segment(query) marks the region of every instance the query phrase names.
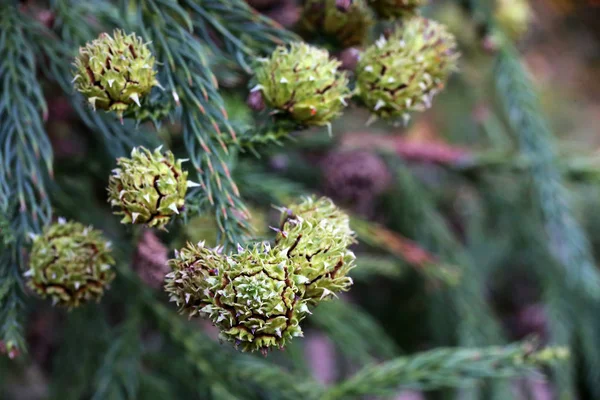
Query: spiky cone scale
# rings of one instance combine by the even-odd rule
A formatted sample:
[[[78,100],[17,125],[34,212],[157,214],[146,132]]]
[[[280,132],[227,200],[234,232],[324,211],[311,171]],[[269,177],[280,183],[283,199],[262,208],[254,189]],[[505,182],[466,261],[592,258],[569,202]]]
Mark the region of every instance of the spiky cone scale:
[[[525,35],[533,18],[533,12],[527,0],[496,0],[496,7],[494,13],[495,18],[500,26],[508,35],[511,39],[517,41]]]
[[[418,14],[419,8],[427,4],[427,0],[369,0],[369,4],[375,11],[378,16],[382,19],[397,19],[411,17]]]
[[[309,311],[306,300],[300,296],[300,291],[292,262],[285,254],[277,249],[271,249],[268,244],[258,244],[251,248],[243,250],[228,258],[229,267],[219,276],[219,283],[212,288],[212,302],[201,310],[220,330],[220,338],[234,343],[237,348],[243,351],[265,351],[275,347],[282,348],[294,337],[303,335],[299,324]]]
[[[350,0],[348,7],[341,7],[336,3],[340,0],[307,0],[304,5],[303,10],[299,24],[299,28],[304,37],[311,38],[317,36],[324,35],[337,45],[343,48],[364,45],[369,36],[369,31],[374,22],[373,14],[372,10],[368,7],[365,0]]]
[[[190,243],[176,253],[176,257],[168,261],[171,271],[165,278],[165,290],[169,295],[170,301],[175,302],[179,308],[180,313],[187,314],[190,318],[199,314],[201,309],[211,303],[211,288],[217,286],[220,282],[219,277],[228,265],[225,258],[215,249],[206,247],[203,241],[195,245]]]
[[[121,158],[117,159],[118,168],[114,169],[109,179],[108,192],[109,196],[108,200],[113,207],[117,207],[116,215],[123,215],[122,223],[142,224],[152,227],[164,228],[173,215],[177,215],[183,210],[187,188],[190,183],[187,179],[187,172],[181,169],[182,160],[176,160],[172,152],[168,151],[162,154],[159,147],[153,152],[143,147],[133,148],[130,158]]]
[[[159,86],[154,68],[155,60],[149,48],[142,40],[134,34],[126,35],[123,31],[115,30],[112,36],[107,33],[103,33],[96,39],[81,47],[74,63],[76,70],[73,82],[75,89],[83,94],[93,108],[114,112],[121,118],[124,112],[140,105],[141,99],[149,93],[154,86]]]
[[[353,282],[348,273],[355,265],[355,254],[347,248],[355,242],[355,236],[349,225],[349,216],[342,211],[328,198],[309,197],[300,203],[292,205],[282,211],[280,228],[276,236],[276,246],[286,253],[295,266],[295,273],[299,277],[299,284],[303,297],[307,299],[309,303],[314,305],[323,300],[332,298],[338,293],[349,289]]]
[[[66,222],[61,220],[45,228],[41,235],[34,237],[30,257],[29,269],[26,273],[28,287],[44,298],[50,298],[55,304],[72,308],[90,301],[99,301],[107,287],[116,275],[112,269],[115,263],[111,254],[110,245],[100,231],[76,222]]]
[[[356,68],[358,96],[375,116],[392,119],[407,118],[412,111],[424,111],[431,106],[434,96],[443,89],[450,74],[457,69],[457,61],[459,57],[454,36],[442,24],[420,17],[414,17],[387,39],[382,37],[365,51]]]
[[[281,46],[274,50],[270,58],[262,60],[256,71],[256,78],[257,84],[252,91],[261,90],[266,104],[278,114],[290,119],[302,125],[311,126],[321,126],[329,124],[333,119],[340,115],[350,95],[346,73],[337,71],[341,62],[330,58],[327,51],[299,42],[291,44],[289,48]]]

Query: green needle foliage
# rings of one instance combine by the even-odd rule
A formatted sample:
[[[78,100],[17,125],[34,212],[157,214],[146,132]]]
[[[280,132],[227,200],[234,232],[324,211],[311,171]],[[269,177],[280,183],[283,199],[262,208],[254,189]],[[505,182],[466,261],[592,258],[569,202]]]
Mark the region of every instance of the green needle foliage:
[[[348,380],[329,390],[325,395],[325,399],[351,398],[366,394],[389,395],[397,388],[428,389],[446,387],[467,387],[474,384],[477,380],[488,377],[511,376],[517,375],[536,365],[540,361],[558,360],[564,356],[565,350],[559,349],[553,352],[529,353],[528,344],[516,345],[500,348],[471,349],[467,350],[442,348],[408,357],[401,357],[376,366],[369,366]]]
[[[477,24],[477,34],[494,34],[496,53],[487,53],[435,17],[439,4],[419,1],[327,1],[325,14],[308,14],[318,1],[298,1],[312,27],[284,27],[254,9],[267,2],[246,0],[59,0],[22,2],[9,0],[0,3],[0,391],[11,399],[25,396],[20,390],[43,381],[44,399],[316,399],[388,398],[408,388],[441,398],[508,399],[514,381],[546,373],[560,399],[573,398],[578,391],[600,398],[600,322],[600,275],[594,261],[595,242],[588,239],[585,229],[595,230],[578,198],[579,189],[596,190],[600,169],[592,156],[559,156],[551,131],[519,54],[494,23],[494,0],[460,1],[460,28]],[[512,284],[518,271],[534,279],[548,337],[523,340],[510,332],[495,299],[501,283]],[[418,145],[396,133],[433,119],[447,144]],[[329,154],[354,154],[358,150],[372,153],[358,168],[350,162],[326,168]],[[490,103],[489,115],[474,123],[471,117],[473,101]],[[391,126],[409,111],[425,111],[404,127]],[[371,113],[384,117],[374,128],[364,128]],[[55,307],[35,292],[68,305],[71,309]],[[65,218],[77,228],[75,233],[60,230]],[[178,311],[209,318],[187,320]],[[238,352],[261,349],[262,355]]]

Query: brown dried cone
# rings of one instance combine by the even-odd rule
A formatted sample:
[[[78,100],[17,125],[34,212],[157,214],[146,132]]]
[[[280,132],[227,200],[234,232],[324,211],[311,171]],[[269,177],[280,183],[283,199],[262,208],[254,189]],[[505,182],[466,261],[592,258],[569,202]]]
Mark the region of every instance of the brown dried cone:
[[[168,250],[153,232],[149,230],[144,230],[136,250],[133,261],[133,268],[141,280],[150,287],[154,289],[158,289],[162,287],[165,275],[171,271],[168,265]]]
[[[300,18],[301,8],[297,5],[295,0],[280,0],[267,10],[263,11],[264,15],[272,19],[286,28],[294,27]]]
[[[323,189],[326,194],[334,199],[341,205],[348,207],[361,214],[368,214],[372,211],[375,198],[386,190],[391,180],[391,175],[385,163],[375,154],[365,151],[338,151],[330,153],[322,162],[321,166],[323,174]]]

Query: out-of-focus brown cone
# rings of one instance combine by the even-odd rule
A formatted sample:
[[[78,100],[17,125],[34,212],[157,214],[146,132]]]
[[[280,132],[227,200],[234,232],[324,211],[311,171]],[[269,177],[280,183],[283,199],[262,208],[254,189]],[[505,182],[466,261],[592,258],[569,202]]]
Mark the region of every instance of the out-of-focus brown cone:
[[[165,275],[171,270],[167,264],[168,258],[168,250],[152,231],[146,229],[142,235],[137,247],[133,262],[133,268],[143,282],[147,284],[150,288],[158,289],[162,287]]]
[[[323,191],[342,205],[351,209],[358,213],[368,216],[373,212],[375,199],[388,188],[391,181],[391,175],[385,163],[376,155],[368,151],[354,150],[332,152],[323,159],[321,166],[323,173]]]
[[[280,24],[284,27],[289,28],[295,25],[299,20],[301,12],[301,8],[296,0],[247,0],[248,4],[258,10],[262,13]]]
[[[340,52],[336,57],[342,62],[341,69],[350,71],[354,71],[359,60],[360,56],[360,50],[355,47],[349,47]]]

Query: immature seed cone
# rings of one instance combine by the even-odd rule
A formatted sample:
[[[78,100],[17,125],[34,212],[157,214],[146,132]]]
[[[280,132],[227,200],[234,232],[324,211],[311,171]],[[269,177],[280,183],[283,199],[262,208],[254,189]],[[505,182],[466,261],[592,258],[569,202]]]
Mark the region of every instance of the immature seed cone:
[[[372,208],[375,198],[389,186],[391,179],[391,175],[385,163],[376,155],[367,151],[339,151],[330,153],[323,161],[322,165],[324,190],[326,194],[334,198],[341,204],[361,213],[367,213]]]
[[[310,46],[304,43],[292,43],[290,48],[278,47],[273,53],[269,59],[263,61],[256,71],[256,79],[258,84],[252,91],[260,90],[267,105],[283,115],[303,125],[326,125],[340,114],[346,104],[346,100],[350,95],[347,76],[337,70],[341,62],[330,59],[327,51]]]
[[[165,278],[165,289],[169,296],[171,301],[176,303],[179,308],[179,312],[191,317],[199,314],[200,310],[212,302],[210,288],[219,284],[221,275],[228,266],[226,258],[215,249],[206,247],[203,241],[195,245],[190,243],[176,253],[175,258],[168,261],[171,271]]]
[[[76,73],[74,79],[74,87],[86,97],[93,108],[111,111],[122,117],[123,112],[135,106],[140,106],[140,100],[159,84],[155,77],[156,72],[153,68],[155,60],[146,44],[134,34],[127,35],[119,30],[115,30],[112,36],[103,32],[98,38],[88,43],[79,50],[79,54],[75,60]]]
[[[347,248],[355,242],[354,233],[349,226],[349,217],[333,204],[331,200],[325,197],[319,198],[311,197],[298,204],[294,204],[282,210],[280,229],[276,237],[276,247],[282,250],[294,264],[296,277],[304,298],[311,304],[315,304],[324,299],[328,299],[340,292],[348,290],[352,284],[352,280],[347,274],[354,266],[355,254]]]
[[[165,275],[171,271],[168,265],[168,250],[165,246],[151,230],[145,230],[142,235],[137,247],[133,262],[133,268],[142,281],[150,287],[157,290],[163,286]]]
[[[458,54],[454,36],[448,32],[443,25],[424,18],[416,17],[407,22],[402,29],[394,33],[389,39],[381,38],[365,51],[356,68],[358,93],[362,101],[375,115],[386,118],[407,118],[410,111],[422,111],[430,107],[434,97],[444,86],[451,72],[457,69]]]
[[[527,0],[496,0],[495,17],[499,24],[508,35],[514,40],[519,40],[527,32],[533,16],[532,10]]]
[[[183,171],[181,167],[182,160],[175,160],[174,156],[169,150],[163,155],[158,147],[153,153],[142,147],[132,149],[131,158],[119,158],[117,162],[118,168],[114,169],[109,181],[108,192],[111,206],[120,208],[114,214],[123,215],[122,223],[144,224],[150,227],[163,228],[169,221],[172,215],[177,214],[183,209],[187,188],[192,183],[187,181],[187,171]]]
[[[411,17],[418,13],[418,8],[426,4],[428,0],[369,0],[369,4],[376,12],[379,17],[383,19],[393,19]]]
[[[220,338],[232,342],[243,351],[251,351],[260,350],[264,352],[273,347],[283,347],[294,337],[303,335],[299,323],[308,312],[306,301],[300,297],[300,291],[297,284],[293,265],[284,252],[272,248],[267,244],[259,244],[252,248],[244,250],[228,259],[229,267],[220,274],[217,285],[211,288],[211,302],[201,310],[221,330]]]
[[[305,2],[302,15],[299,23],[299,27],[305,37],[311,38],[324,35],[329,38],[337,45],[343,48],[360,45],[364,44],[368,37],[369,31],[373,23],[373,14],[371,10],[367,5],[365,0],[346,0],[343,5],[340,5],[340,0],[309,0]]]
[[[29,269],[25,274],[28,278],[27,285],[42,297],[50,297],[54,303],[71,308],[92,300],[99,300],[102,296],[105,289],[114,278],[115,274],[111,269],[115,262],[111,255],[110,245],[100,231],[76,222],[66,222],[62,219],[57,223],[53,224],[46,228],[41,235],[34,238],[30,256],[30,264]]]

